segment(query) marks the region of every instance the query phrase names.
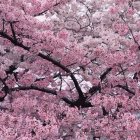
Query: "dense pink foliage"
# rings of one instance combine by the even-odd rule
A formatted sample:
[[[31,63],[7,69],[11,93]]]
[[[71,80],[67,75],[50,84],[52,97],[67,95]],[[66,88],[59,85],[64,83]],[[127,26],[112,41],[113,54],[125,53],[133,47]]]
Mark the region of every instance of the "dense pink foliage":
[[[140,17],[139,19],[140,4],[140,0],[46,0],[1,0],[0,3],[0,140],[140,140],[140,47]],[[40,17],[45,18],[44,21],[40,21]]]

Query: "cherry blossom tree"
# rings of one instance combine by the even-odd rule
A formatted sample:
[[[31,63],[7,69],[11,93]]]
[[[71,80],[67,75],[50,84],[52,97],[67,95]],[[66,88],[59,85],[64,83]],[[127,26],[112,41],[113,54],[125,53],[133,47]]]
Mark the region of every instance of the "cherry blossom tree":
[[[140,16],[140,1],[136,0],[51,0],[1,0],[0,3],[0,117],[0,139],[9,140],[140,140],[140,122],[139,118],[140,94]]]

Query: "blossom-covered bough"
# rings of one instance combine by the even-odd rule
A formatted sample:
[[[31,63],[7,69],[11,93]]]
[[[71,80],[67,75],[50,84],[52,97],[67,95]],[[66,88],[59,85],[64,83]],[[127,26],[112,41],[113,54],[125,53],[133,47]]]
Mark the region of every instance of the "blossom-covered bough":
[[[140,95],[139,79],[140,73],[140,52],[140,20],[139,16],[140,2],[136,0],[92,0],[88,1],[84,0],[6,0],[8,1],[1,0],[0,3],[0,104],[0,127],[0,139],[13,140],[26,140],[36,139],[45,140],[67,140],[71,139],[80,140],[104,139],[115,140],[125,139],[130,140],[138,140],[140,137],[139,121]],[[38,18],[45,17],[43,22]]]

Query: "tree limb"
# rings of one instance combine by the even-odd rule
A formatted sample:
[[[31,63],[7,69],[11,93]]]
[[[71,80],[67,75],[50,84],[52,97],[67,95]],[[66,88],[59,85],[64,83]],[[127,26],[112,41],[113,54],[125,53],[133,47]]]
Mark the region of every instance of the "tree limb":
[[[100,77],[101,81],[103,81],[106,77],[106,75],[113,69],[111,68],[107,68],[107,69]]]
[[[17,41],[16,41],[11,37],[4,32],[0,32],[0,35],[4,38],[8,39],[10,42],[16,46],[18,46],[28,51],[30,50],[30,47],[28,47]]]
[[[69,69],[58,61],[53,58],[49,55],[45,54],[42,53],[44,52],[39,52],[38,55],[39,57],[50,62],[56,66],[60,68],[70,75],[71,78],[74,84],[79,96],[79,99],[77,100],[79,103],[79,100],[85,101],[86,99],[77,80],[74,75],[70,70],[71,69]],[[8,39],[9,41],[15,45],[20,47],[26,50],[27,51],[31,50],[30,49],[29,47],[25,46],[21,43],[17,41],[16,41],[11,37],[5,33],[4,32],[0,32],[0,35],[4,38]],[[33,89],[37,90],[36,88]],[[22,90],[24,89],[23,87]]]
[[[44,92],[54,94],[52,95],[57,95],[57,92],[54,90],[47,88],[43,88],[32,85],[30,86],[21,86],[9,89],[11,90],[9,91],[13,91],[26,90],[35,90]]]
[[[126,86],[121,85],[117,85],[114,87],[118,87],[123,89],[129,93],[131,93],[132,95],[136,95],[134,94],[136,93],[131,90]]]

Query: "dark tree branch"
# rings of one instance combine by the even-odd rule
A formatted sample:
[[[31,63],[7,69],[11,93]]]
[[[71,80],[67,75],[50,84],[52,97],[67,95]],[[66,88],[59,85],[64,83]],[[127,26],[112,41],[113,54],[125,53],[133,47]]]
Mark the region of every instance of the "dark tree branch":
[[[75,87],[78,92],[79,96],[79,98],[84,98],[83,92],[82,91],[77,80],[74,75],[69,69],[59,62],[54,59],[49,55],[46,55],[42,53],[40,53],[37,55],[44,59],[49,61],[55,65],[56,66],[60,68],[69,74],[74,83]]]
[[[6,20],[2,19],[2,29],[3,33],[5,29],[5,21]]]
[[[1,83],[2,81],[3,86],[2,91],[4,92],[4,96],[2,97],[0,97],[0,102],[4,101],[5,98],[10,91],[8,86],[6,84],[4,80],[0,78]]]
[[[52,95],[57,95],[57,92],[54,90],[47,88],[43,88],[32,85],[30,86],[21,86],[9,89],[11,90],[9,91],[13,91],[26,90],[35,90],[44,92],[54,94]]]
[[[47,9],[43,11],[41,11],[41,12],[34,15],[34,17],[40,16],[44,14],[49,10]]]
[[[125,84],[126,82],[126,87],[128,87],[128,86],[125,74],[125,69],[123,69],[123,68],[120,63],[119,67],[121,68],[122,75],[123,73]]]
[[[135,72],[133,78],[134,79],[138,82],[138,74],[139,73]]]
[[[33,16],[35,17],[40,16],[46,13],[49,9],[44,9],[46,10],[42,11],[41,12],[34,15]],[[61,3],[57,2],[55,2],[57,3],[53,5],[54,7],[59,5]]]
[[[107,68],[107,69],[100,77],[101,81],[103,81],[106,77],[106,75],[113,69],[111,68]]]
[[[118,87],[122,89],[123,89],[129,93],[131,93],[132,95],[136,95],[134,94],[136,93],[131,90],[126,86],[121,85],[117,85],[114,87]]]
[[[18,46],[28,51],[30,50],[30,48],[17,41],[16,41],[11,37],[4,32],[0,32],[0,35],[4,38],[8,40],[13,44],[16,46]]]
[[[70,107],[78,107],[80,110],[80,106],[82,108],[93,107],[93,105],[89,102],[85,100],[86,98],[82,100],[82,99],[79,98],[77,101],[72,101],[74,100],[71,101],[68,99],[64,97],[61,99],[66,102],[66,103],[70,105]]]
[[[10,22],[10,25],[13,37],[16,42],[17,42],[16,34],[14,30],[13,24],[14,23]]]
[[[83,104],[83,106],[86,101],[86,98],[88,97],[85,97],[77,80],[74,75],[70,70],[71,69],[69,69],[58,61],[54,59],[49,55],[45,54],[42,53],[44,52],[40,52],[39,51],[38,56],[41,58],[50,62],[56,66],[60,68],[70,75],[71,78],[73,82],[78,93],[79,97],[76,102],[75,105],[75,106],[79,106]],[[25,46],[21,43],[17,41],[16,41],[11,37],[5,33],[4,32],[0,32],[0,35],[4,38],[5,38],[11,42],[11,43],[24,49],[27,51],[31,50],[30,49],[29,47]],[[28,89],[40,90],[45,92],[44,89],[40,89],[36,87],[31,87],[33,88],[29,87],[31,88],[28,87]],[[27,89],[27,87],[25,88],[21,88],[20,86],[20,89],[25,90],[23,89]],[[45,91],[48,92],[52,92],[50,91]],[[89,106],[88,104],[87,106]]]
[[[101,91],[101,87],[99,83],[98,86],[93,86],[89,89],[89,93],[93,94],[92,95],[96,93],[98,90],[100,92]]]
[[[105,116],[109,114],[109,111],[108,113],[103,105],[102,107],[103,115]]]
[[[126,25],[127,25],[132,37],[134,41],[137,45],[139,50],[140,50],[140,45],[136,39],[132,30],[125,20],[123,15],[121,14],[120,13],[120,17]]]
[[[8,70],[6,70],[6,74],[8,75],[9,74],[13,74],[14,70],[16,70],[17,69],[15,65],[11,65],[11,67],[10,65]]]

